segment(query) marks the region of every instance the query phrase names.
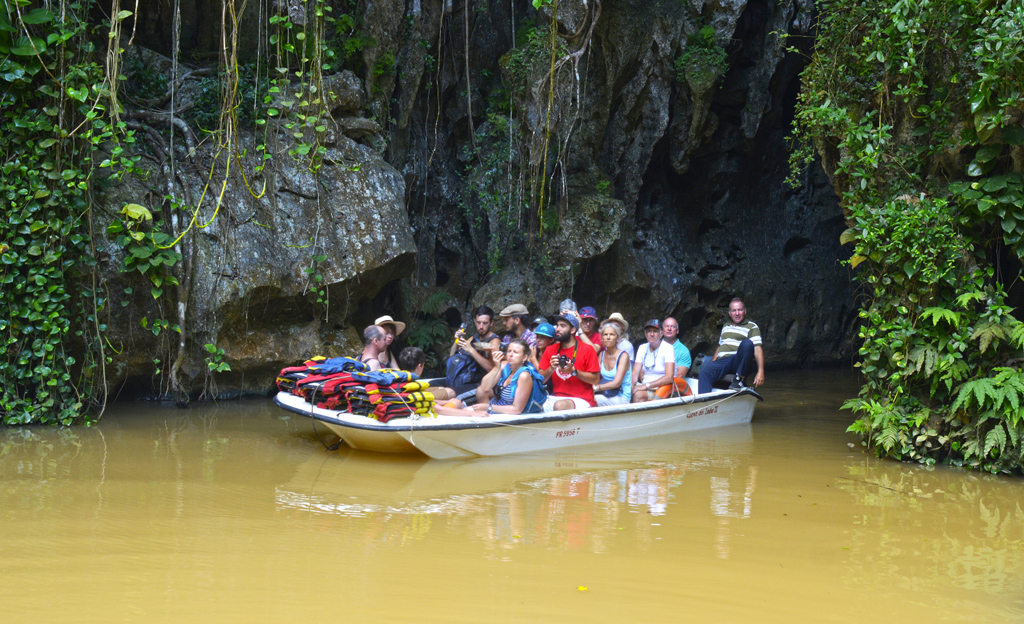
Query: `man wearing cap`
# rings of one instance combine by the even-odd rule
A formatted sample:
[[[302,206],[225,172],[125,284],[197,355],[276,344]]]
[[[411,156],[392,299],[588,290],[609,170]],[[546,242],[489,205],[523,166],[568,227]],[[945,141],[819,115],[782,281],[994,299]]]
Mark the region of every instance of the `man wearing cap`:
[[[544,411],[556,411],[574,409],[582,409],[596,406],[592,387],[600,381],[599,363],[595,352],[588,345],[582,344],[576,339],[576,333],[579,328],[579,322],[576,316],[567,314],[556,318],[554,342],[545,350],[541,358],[541,374],[552,383],[553,392],[544,404]]]
[[[500,311],[499,316],[501,317],[507,331],[502,340],[502,344],[507,346],[513,338],[522,338],[531,348],[536,346],[536,334],[527,327],[530,320],[529,313],[525,305],[521,304],[513,304]]]
[[[377,319],[374,324],[382,328],[386,333],[386,343],[385,350],[381,352],[378,358],[382,368],[394,369],[399,367],[398,362],[390,350],[390,348],[395,338],[403,332],[406,327],[405,323],[399,321],[395,321],[390,315],[386,315]]]
[[[734,298],[730,303],[728,313],[731,323],[724,326],[721,332],[719,345],[711,361],[703,364],[699,376],[699,393],[711,392],[713,384],[727,374],[735,374],[735,379],[729,387],[734,390],[745,387],[744,379],[756,370],[752,385],[758,388],[764,381],[764,358],[760,330],[756,324],[746,319],[746,306],[740,298]]]
[[[614,312],[608,318],[601,322],[601,326],[609,322],[617,324],[621,328],[622,338],[617,345],[619,349],[627,353],[632,365],[635,359],[635,348],[627,336],[629,324],[620,313]]]
[[[661,324],[658,319],[651,319],[645,324],[644,331],[647,342],[638,348],[632,374],[633,383],[632,394],[632,402],[637,403],[651,400],[655,398],[655,392],[662,386],[673,384],[676,366],[674,349],[668,344],[662,340],[662,331]]]
[[[598,320],[595,308],[588,306],[579,309],[580,328],[578,336],[582,343],[590,345],[595,351],[595,353],[599,353],[602,348],[600,336],[600,332],[598,329]]]

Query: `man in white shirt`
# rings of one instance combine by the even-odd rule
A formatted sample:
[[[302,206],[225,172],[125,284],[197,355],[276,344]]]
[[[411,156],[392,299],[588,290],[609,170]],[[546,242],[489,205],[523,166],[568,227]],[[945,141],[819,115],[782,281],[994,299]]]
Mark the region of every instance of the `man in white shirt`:
[[[665,385],[672,386],[676,367],[675,360],[675,352],[672,346],[662,340],[662,330],[660,320],[652,319],[645,324],[644,331],[647,342],[638,348],[632,374],[634,384],[632,390],[632,403],[645,402],[653,399],[658,388]]]

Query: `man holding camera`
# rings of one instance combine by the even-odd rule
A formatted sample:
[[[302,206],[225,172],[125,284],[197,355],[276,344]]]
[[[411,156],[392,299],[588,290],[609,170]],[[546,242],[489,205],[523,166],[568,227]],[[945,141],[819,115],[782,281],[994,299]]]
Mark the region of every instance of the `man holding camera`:
[[[571,313],[556,317],[554,343],[548,347],[539,361],[545,367],[540,370],[545,379],[552,382],[553,392],[544,404],[544,411],[556,411],[587,408],[596,406],[593,390],[593,385],[600,382],[599,364],[596,353],[589,345],[582,345],[576,338],[576,333],[579,328],[579,318]]]

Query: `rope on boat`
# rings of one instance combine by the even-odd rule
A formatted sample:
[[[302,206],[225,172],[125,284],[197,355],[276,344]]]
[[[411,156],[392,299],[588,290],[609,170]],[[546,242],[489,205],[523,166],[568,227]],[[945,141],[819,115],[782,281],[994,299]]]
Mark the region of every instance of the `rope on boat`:
[[[653,422],[600,429],[594,429],[589,431],[593,432],[616,431],[657,425],[680,418],[686,417],[688,413],[683,413]],[[543,430],[548,431],[550,427],[543,427],[528,425],[521,425],[500,421],[489,421],[496,425],[508,427]],[[708,404],[707,407],[713,407],[736,395],[732,394]],[[410,418],[410,433],[409,442],[414,444],[412,438],[415,428],[415,421]],[[688,401],[684,397],[683,404],[693,404],[695,396]]]
[[[343,440],[339,437],[338,441],[332,445],[327,444],[320,435],[316,425],[317,419],[314,417],[315,413],[315,397],[318,387],[314,386],[310,399],[310,419],[313,424],[313,430],[318,439],[327,451],[336,451],[340,446]]]

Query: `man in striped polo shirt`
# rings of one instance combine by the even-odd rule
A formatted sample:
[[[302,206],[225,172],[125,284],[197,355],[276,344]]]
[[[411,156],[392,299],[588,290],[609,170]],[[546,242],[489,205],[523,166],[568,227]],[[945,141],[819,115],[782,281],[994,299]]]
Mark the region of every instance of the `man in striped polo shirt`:
[[[727,374],[734,374],[736,377],[729,389],[739,389],[745,386],[745,379],[757,369],[751,385],[758,388],[764,381],[764,358],[760,330],[755,323],[746,320],[746,307],[740,298],[734,298],[729,305],[729,316],[732,324],[724,326],[721,332],[719,345],[711,361],[703,365],[699,374],[699,393],[711,392],[714,383]]]

